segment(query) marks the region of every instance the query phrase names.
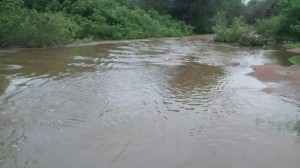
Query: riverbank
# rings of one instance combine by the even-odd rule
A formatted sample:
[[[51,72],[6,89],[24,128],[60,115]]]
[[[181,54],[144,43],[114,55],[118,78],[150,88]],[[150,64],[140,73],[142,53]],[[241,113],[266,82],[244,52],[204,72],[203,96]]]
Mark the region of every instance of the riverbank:
[[[43,47],[31,48],[30,49],[36,49],[45,48],[43,49],[52,48],[62,48],[86,46],[104,45],[109,44],[120,44],[124,43],[141,42],[145,42],[153,40],[170,39],[168,40],[175,39],[189,38],[193,38],[204,39],[202,40],[213,42],[213,34],[202,34],[200,35],[195,35],[176,37],[157,37],[147,38],[133,39],[115,40],[91,40],[87,41],[83,40],[79,40],[75,42],[64,45],[52,46]],[[0,47],[0,50],[20,49],[29,49],[29,48],[24,47],[15,45],[14,46],[4,47]]]
[[[73,43],[65,45],[64,47],[68,47],[83,46],[90,46],[106,44],[119,44],[123,43],[140,42],[144,42],[156,40],[166,39],[166,40],[190,38],[194,38],[201,39],[208,41],[213,42],[213,34],[203,34],[199,35],[194,35],[178,37],[162,37],[144,38],[139,39],[119,40],[103,40],[93,41],[80,43]]]
[[[300,66],[298,65],[294,65],[287,67],[282,66],[275,64],[267,64],[263,65],[256,65],[252,66],[253,70],[254,71],[248,74],[252,76],[265,83],[267,87],[263,89],[263,91],[284,96],[295,99],[295,100],[300,101]]]
[[[296,48],[289,49],[286,51],[291,52],[296,54],[300,54],[300,47]]]

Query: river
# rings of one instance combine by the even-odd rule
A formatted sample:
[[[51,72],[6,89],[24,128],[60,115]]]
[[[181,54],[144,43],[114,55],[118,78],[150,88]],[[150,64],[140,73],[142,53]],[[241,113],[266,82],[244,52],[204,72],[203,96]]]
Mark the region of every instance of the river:
[[[300,112],[300,102],[288,96],[265,92],[264,88],[275,83],[262,82],[248,74],[252,71],[251,65],[259,65],[268,63],[289,66],[288,53],[278,46],[270,46],[261,48],[247,47],[240,47],[234,44],[214,43],[209,35],[202,36],[96,43],[88,45],[41,49],[0,49],[0,168],[85,168],[89,167],[110,168],[252,168],[300,168],[300,134],[292,129]],[[240,62],[239,66],[227,66],[233,62]]]

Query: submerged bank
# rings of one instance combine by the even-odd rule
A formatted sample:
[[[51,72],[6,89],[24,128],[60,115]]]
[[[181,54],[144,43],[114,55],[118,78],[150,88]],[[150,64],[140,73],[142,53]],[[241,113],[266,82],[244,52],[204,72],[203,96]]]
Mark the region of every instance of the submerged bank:
[[[252,66],[253,70],[254,71],[248,74],[255,77],[259,80],[267,83],[267,87],[263,89],[264,92],[278,94],[284,96],[292,98],[296,100],[300,101],[300,66],[298,65],[293,65],[288,67],[284,67],[279,65],[273,64],[267,64],[263,65],[256,65]]]

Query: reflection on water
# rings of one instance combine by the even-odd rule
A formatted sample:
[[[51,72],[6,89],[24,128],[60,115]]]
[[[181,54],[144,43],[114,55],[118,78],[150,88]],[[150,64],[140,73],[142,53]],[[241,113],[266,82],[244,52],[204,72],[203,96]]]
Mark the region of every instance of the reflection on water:
[[[225,168],[256,167],[268,168],[299,167],[300,146],[295,135],[287,132],[277,132],[271,129],[269,125],[256,125],[257,115],[264,120],[282,120],[287,117],[296,118],[300,111],[299,102],[290,98],[268,94],[262,91],[267,85],[247,75],[251,70],[251,64],[277,63],[287,65],[284,51],[272,47],[262,48],[241,48],[237,46],[220,43],[213,43],[210,36],[191,37],[116,42],[96,45],[61,48],[4,50],[0,51],[0,167],[45,167],[100,167],[107,168],[130,167],[168,168],[181,167],[221,167]],[[237,67],[230,67],[225,65],[235,61],[241,64]]]
[[[206,87],[204,86],[213,86],[218,79],[218,77],[222,75],[222,69],[219,67],[215,66],[211,66],[203,64],[200,64],[196,62],[189,62],[174,68],[174,73],[172,77],[169,82],[170,86],[170,88],[174,89],[174,92],[178,92],[178,94],[182,94],[186,92],[192,91],[197,88],[202,89]]]

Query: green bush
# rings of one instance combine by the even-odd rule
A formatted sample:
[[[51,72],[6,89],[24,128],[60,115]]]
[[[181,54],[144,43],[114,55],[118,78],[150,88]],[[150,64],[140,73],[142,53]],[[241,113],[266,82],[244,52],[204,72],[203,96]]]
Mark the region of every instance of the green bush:
[[[274,16],[270,18],[261,20],[257,20],[256,25],[255,23],[255,28],[258,34],[259,34],[267,38],[273,39],[278,42],[289,41],[296,41],[300,40],[300,26],[298,25],[293,25],[292,22],[291,24],[287,18],[289,16],[280,15],[278,16]]]
[[[55,0],[50,3],[46,0],[38,1],[4,0],[0,2],[0,45],[4,46],[15,45],[30,47],[37,47],[57,45],[62,45],[76,40],[85,39],[125,39],[178,36],[189,35],[193,34],[193,27],[187,25],[183,22],[175,20],[169,15],[162,15],[154,11],[145,11],[141,9],[131,9],[114,1],[104,0],[83,0],[61,1]]]
[[[189,26],[182,22],[174,20],[168,15],[162,15],[155,11],[145,11],[141,9],[131,9],[114,1],[102,0],[93,0],[87,1],[81,0],[77,0],[77,1],[65,7],[64,6],[64,11],[78,24],[80,28],[77,35],[77,38],[81,38],[92,37],[95,39],[131,39],[142,38],[155,37],[176,36],[191,35],[193,28]]]
[[[279,5],[280,7],[276,13],[276,15],[272,16],[272,17],[260,20],[257,20],[255,26],[257,33],[258,33],[265,37],[273,39],[278,42],[289,41],[300,41],[300,1],[298,0],[291,0],[287,1],[279,1],[278,3],[283,5]]]
[[[8,46],[9,45],[18,45],[28,47],[38,47],[58,45],[65,44],[73,41],[75,36],[78,29],[78,26],[68,18],[58,13],[55,14],[51,13],[39,13],[34,10],[28,11],[30,10],[21,10],[20,13],[11,13],[5,17],[11,19],[10,22],[14,25],[18,26],[10,26],[10,30],[6,30],[6,34],[2,35],[2,45]]]
[[[31,11],[27,18],[21,23],[18,31],[17,32],[19,38],[25,47],[40,47],[47,46],[60,45],[72,42],[75,36],[78,29],[77,24],[72,21],[68,18],[58,13],[52,14],[54,13],[38,13],[34,11]]]
[[[1,24],[0,31],[0,45],[4,45],[10,38],[11,34],[12,36],[13,34],[12,30],[18,27],[19,23],[22,22],[22,16],[26,16],[26,10],[22,9],[22,7],[24,4],[22,0],[15,0],[17,1],[11,0],[2,0],[4,1],[0,1],[0,26]]]
[[[280,15],[278,16],[280,19],[280,21],[277,27],[276,28],[276,40],[279,41],[300,41],[300,1],[298,0],[290,0],[288,3],[287,7],[281,10]]]
[[[228,25],[225,17],[224,13],[218,13],[215,19],[215,25],[213,28],[214,34],[215,32],[215,36],[214,40],[220,42],[238,42],[242,35],[251,33],[252,31],[252,27],[248,25],[247,25],[243,22],[241,17],[237,17],[233,20],[232,24]]]
[[[277,28],[280,21],[279,17],[270,17],[272,18],[264,19],[257,19],[255,25],[254,24],[255,30],[259,35],[260,35],[266,38],[273,39],[275,39],[276,33],[276,26]]]
[[[248,33],[250,34],[245,34],[241,36],[238,42],[239,42],[239,45],[246,46],[262,46],[266,44],[267,44],[268,40],[266,39],[260,35],[253,33]]]
[[[156,37],[175,36],[179,36],[188,35],[192,34],[192,27],[184,24],[183,22],[177,21],[173,19],[168,15],[161,15],[154,11],[146,11],[139,9],[130,9],[125,6],[120,5],[115,3],[111,3],[111,5],[98,3],[94,5],[92,10],[93,12],[89,16],[85,17],[81,15],[76,15],[73,19],[81,26],[78,36],[79,38],[86,37],[93,37],[96,39],[126,39],[141,38]],[[104,4],[107,7],[103,7]]]
[[[58,13],[40,13],[35,10],[30,10],[24,7],[23,1],[19,0],[14,1],[12,0],[5,0],[0,3],[0,23],[1,27],[0,32],[0,45],[5,46],[15,45],[29,47],[37,47],[57,45],[64,44],[71,42],[74,38],[77,32],[78,26],[68,18],[62,14]]]

